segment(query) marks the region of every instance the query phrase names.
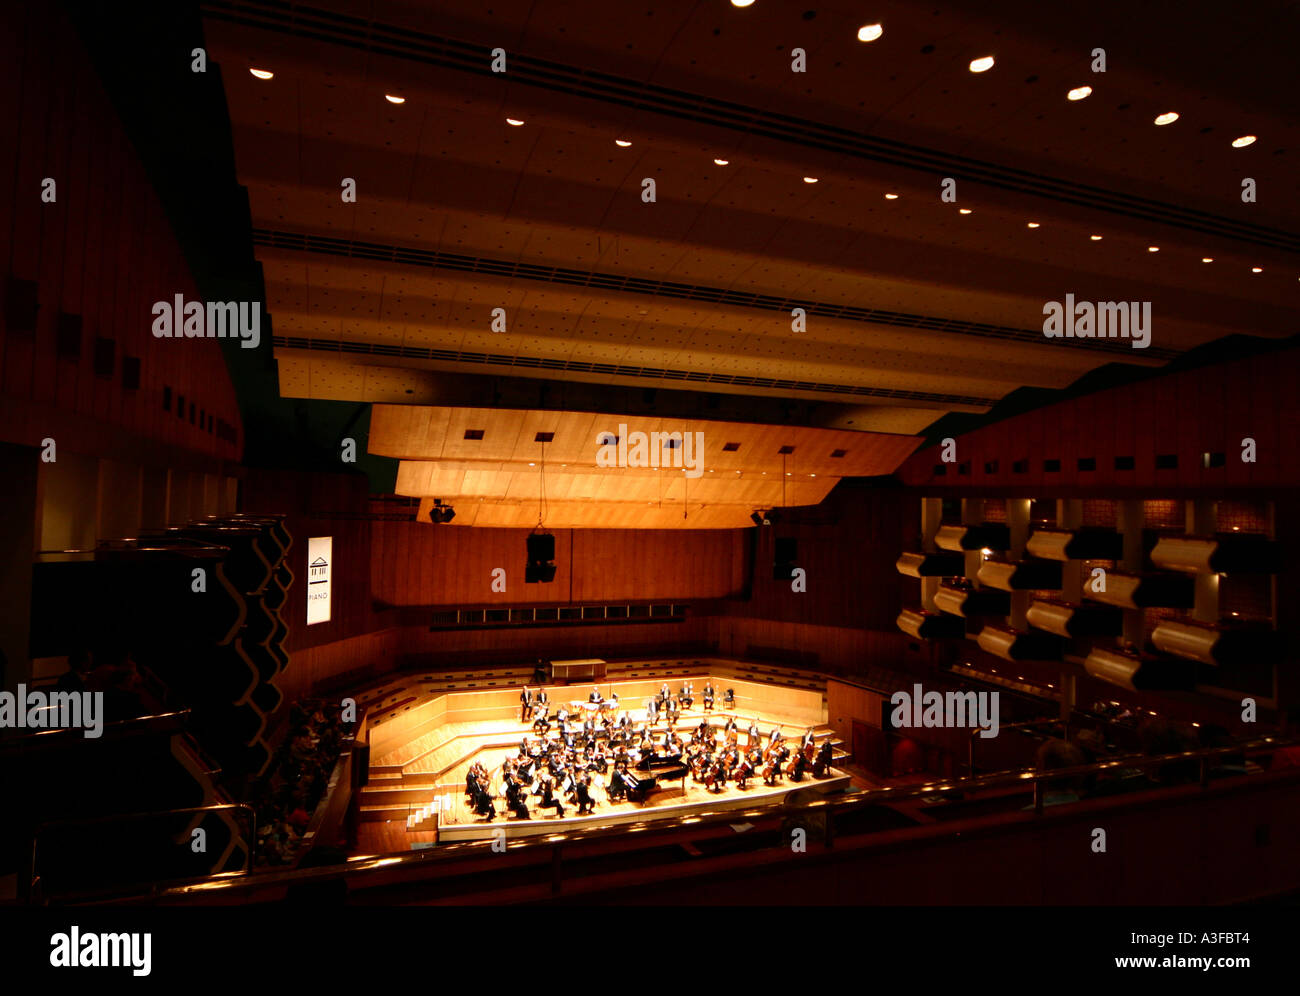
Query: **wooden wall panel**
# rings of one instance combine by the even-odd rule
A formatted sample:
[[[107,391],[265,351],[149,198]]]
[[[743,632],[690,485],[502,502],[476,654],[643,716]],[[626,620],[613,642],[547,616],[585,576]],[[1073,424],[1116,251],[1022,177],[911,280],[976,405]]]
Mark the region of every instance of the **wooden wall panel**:
[[[39,305],[35,335],[5,329],[0,345],[0,439],[29,446],[53,436],[62,452],[164,465],[186,461],[234,461],[240,457],[242,442],[224,442],[202,425],[162,409],[164,387],[235,427],[242,441],[238,407],[219,341],[211,339],[154,339],[152,303],[182,294],[186,302],[200,299],[160,203],[75,31],[57,5],[9,5],[0,10],[0,35],[11,58],[1,60],[8,99],[0,116],[0,145],[15,152],[0,167],[0,229],[4,240],[4,276],[37,282]],[[57,329],[60,311],[83,318],[80,359],[58,358]],[[112,377],[94,375],[94,340],[99,335],[115,342]],[[122,374],[125,355],[141,359],[141,385],[137,390],[124,387]],[[56,181],[56,201],[41,201],[42,182],[46,176]]]

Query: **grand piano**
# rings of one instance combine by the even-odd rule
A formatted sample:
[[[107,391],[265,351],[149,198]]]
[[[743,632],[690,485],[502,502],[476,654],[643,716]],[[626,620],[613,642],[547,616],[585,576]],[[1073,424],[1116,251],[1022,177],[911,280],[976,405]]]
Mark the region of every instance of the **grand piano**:
[[[652,754],[642,758],[632,770],[626,772],[625,781],[629,800],[639,802],[645,800],[649,793],[660,787],[660,783],[680,779],[684,780],[689,771],[681,753],[667,755]]]

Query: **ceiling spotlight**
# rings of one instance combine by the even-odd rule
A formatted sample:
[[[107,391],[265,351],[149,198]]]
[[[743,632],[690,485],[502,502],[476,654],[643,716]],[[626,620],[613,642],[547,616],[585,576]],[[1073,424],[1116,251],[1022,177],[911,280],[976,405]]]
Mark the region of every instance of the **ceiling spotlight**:
[[[1160,126],[1172,123],[1179,119],[1179,114],[1171,111],[1158,115],[1154,120],[1154,124]]]
[[[738,8],[744,8],[750,6],[754,3],[754,0],[731,0],[732,5]]]
[[[967,208],[960,208],[959,213],[964,215],[968,215],[972,213],[972,210]]]
[[[449,505],[444,505],[441,499],[435,499],[434,505],[429,511],[429,518],[432,524],[442,524],[449,523],[455,516],[455,510]]]
[[[873,41],[881,37],[883,33],[883,26],[879,23],[861,26],[858,30],[857,35],[858,40],[862,42],[868,42]]]
[[[1090,235],[1090,240],[1095,241],[1099,241],[1103,238],[1101,235],[1097,235],[1093,234],[1095,235]]]
[[[401,104],[405,102],[405,98],[400,96],[386,94],[385,99],[391,103],[396,104]]]
[[[630,147],[631,143],[630,141],[621,139],[616,139],[615,144],[620,147]]]
[[[752,513],[750,517],[756,526],[771,525],[771,523],[760,510]]]
[[[1148,252],[1154,253],[1159,251],[1159,247],[1155,246],[1148,247]]]
[[[982,73],[993,67],[994,63],[994,56],[986,56],[972,60],[969,65],[969,70],[974,73]]]
[[[818,182],[818,178],[814,177],[804,176],[803,181],[808,184],[814,184]]]
[[[525,122],[521,119],[507,118],[506,121],[507,124],[515,127],[522,126]]]
[[[894,200],[899,198],[899,195],[895,193],[887,193],[884,195],[885,199]]]
[[[1252,273],[1259,273],[1263,272],[1261,267],[1253,267],[1252,269]]]
[[[250,68],[249,70],[250,74],[259,79],[266,80],[272,79],[274,75],[273,72],[259,69]]]
[[[1040,227],[1040,224],[1035,222],[1031,222],[1027,223],[1027,228],[1034,229]]]
[[[1242,148],[1253,144],[1257,141],[1257,137],[1252,135],[1246,135],[1234,139],[1231,144],[1233,148]]]
[[[1070,90],[1067,94],[1067,99],[1071,101],[1076,101],[1081,100],[1089,96],[1092,92],[1091,86],[1082,86]]]
[[[729,160],[718,158],[716,158],[713,160],[716,165],[725,166],[729,164]]]
[[[1203,257],[1201,261],[1204,263],[1209,263],[1213,262],[1213,257]]]

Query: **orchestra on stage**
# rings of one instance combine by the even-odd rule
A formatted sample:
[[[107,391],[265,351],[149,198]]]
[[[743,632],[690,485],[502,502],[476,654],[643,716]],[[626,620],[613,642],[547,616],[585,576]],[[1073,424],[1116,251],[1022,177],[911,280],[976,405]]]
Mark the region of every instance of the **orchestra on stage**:
[[[665,682],[657,694],[645,702],[645,721],[635,722],[613,692],[607,699],[595,686],[585,702],[561,703],[553,714],[546,690],[524,687],[520,694],[520,722],[526,727],[516,755],[507,757],[495,773],[478,761],[467,771],[465,793],[473,814],[490,821],[501,811],[520,820],[547,815],[563,818],[569,805],[581,816],[595,812],[599,794],[607,804],[623,801],[642,802],[665,782],[690,778],[710,792],[720,793],[730,781],[743,790],[753,776],[772,787],[785,778],[796,783],[809,776],[818,780],[830,774],[834,748],[828,738],[819,744],[811,727],[797,745],[787,741],[779,725],[763,735],[756,718],[747,725],[742,746],[740,726],[735,716],[710,716],[718,697],[711,682],[705,684],[700,696],[705,714],[693,728],[678,727],[683,713],[693,708],[696,693],[688,680],[675,693]],[[735,691],[727,688],[721,697],[724,710],[735,709]]]

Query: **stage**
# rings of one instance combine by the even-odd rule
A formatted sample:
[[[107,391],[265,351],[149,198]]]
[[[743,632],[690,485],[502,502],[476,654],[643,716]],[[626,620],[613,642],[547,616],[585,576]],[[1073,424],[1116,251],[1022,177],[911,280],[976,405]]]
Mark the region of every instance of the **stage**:
[[[797,783],[782,775],[769,787],[756,772],[741,790],[731,781],[715,793],[689,775],[661,783],[644,801],[611,800],[606,793],[612,771],[591,773],[595,812],[579,816],[575,805],[564,799],[564,817],[529,800],[530,819],[520,819],[507,811],[502,795],[501,768],[504,759],[518,755],[521,738],[534,739],[532,723],[520,721],[520,686],[437,694],[372,732],[370,779],[362,791],[361,820],[404,824],[411,848],[438,842],[492,839],[503,830],[506,839],[581,830],[634,825],[650,819],[689,819],[708,813],[766,805],[779,806],[794,792],[836,793],[850,787],[850,776],[835,767],[819,780],[808,773]],[[696,672],[678,677],[598,682],[602,697],[617,693],[620,709],[638,729],[646,719],[645,703],[666,680],[674,694],[685,680],[694,684],[694,707],[683,710],[674,728],[684,740],[705,717],[718,732],[734,716],[741,748],[748,747],[747,727],[756,720],[764,742],[776,727],[793,749],[810,728],[819,744],[835,735],[826,725],[824,692]],[[497,816],[491,820],[473,813],[465,793],[466,773],[476,761],[488,769]],[[580,729],[592,683],[545,685],[553,718],[561,704],[580,717],[570,725]],[[717,693],[714,710],[702,709],[702,688],[711,680]],[[720,708],[727,688],[735,692],[735,709]],[[651,726],[659,739],[668,728],[665,721]]]

